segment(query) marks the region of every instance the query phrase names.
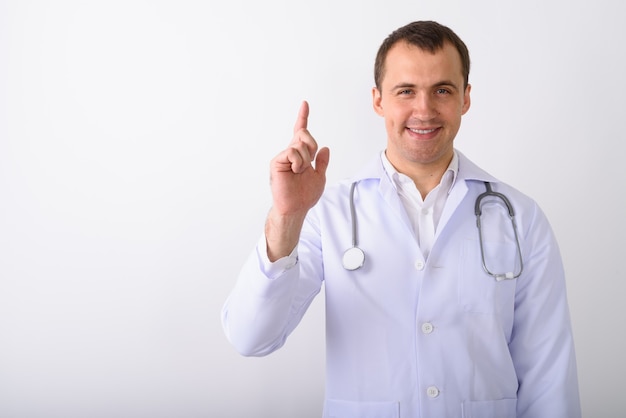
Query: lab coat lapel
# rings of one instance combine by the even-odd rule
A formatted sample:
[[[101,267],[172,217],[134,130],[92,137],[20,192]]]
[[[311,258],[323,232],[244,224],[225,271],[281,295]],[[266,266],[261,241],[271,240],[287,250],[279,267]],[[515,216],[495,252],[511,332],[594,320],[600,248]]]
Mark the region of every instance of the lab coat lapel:
[[[467,183],[464,180],[459,182],[457,178],[457,181],[450,192],[446,202],[438,224],[437,229],[435,233],[435,242],[450,219],[466,195],[468,191]]]
[[[408,215],[400,198],[396,189],[387,176],[386,173],[382,172],[380,180],[379,190],[384,200],[392,209],[395,214],[401,218],[405,226],[411,233],[417,242],[417,237],[416,237]]]
[[[468,185],[468,181],[478,181],[482,182],[486,181],[493,182],[497,182],[498,180],[477,166],[460,152],[456,150],[459,160],[459,166],[457,176],[454,184],[449,194],[441,216],[435,236],[435,242],[444,229],[450,219],[468,193],[469,189]]]
[[[375,180],[379,181],[379,192],[384,200],[391,208],[393,213],[399,217],[414,237],[416,239],[410,220],[395,188],[384,169],[382,163],[380,153],[373,161],[362,169],[352,181]]]

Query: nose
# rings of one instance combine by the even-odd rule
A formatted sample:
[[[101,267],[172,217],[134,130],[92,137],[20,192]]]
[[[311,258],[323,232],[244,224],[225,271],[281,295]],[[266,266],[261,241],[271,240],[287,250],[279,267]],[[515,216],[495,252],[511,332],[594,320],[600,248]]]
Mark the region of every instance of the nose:
[[[432,119],[436,117],[438,113],[434,101],[434,97],[430,94],[426,92],[421,92],[416,94],[413,102],[413,109],[412,113],[413,117],[418,119],[421,121],[427,121]]]

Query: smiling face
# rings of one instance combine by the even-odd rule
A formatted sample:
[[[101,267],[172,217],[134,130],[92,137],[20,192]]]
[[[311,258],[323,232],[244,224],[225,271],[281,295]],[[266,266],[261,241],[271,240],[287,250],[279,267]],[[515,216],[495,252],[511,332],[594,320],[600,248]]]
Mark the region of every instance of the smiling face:
[[[373,88],[373,105],[376,112],[384,118],[388,139],[386,153],[387,157],[397,170],[412,177],[426,172],[443,174],[453,155],[453,141],[459,129],[462,115],[466,113],[470,105],[470,84],[465,87],[460,56],[456,49],[447,41],[442,48],[432,53],[401,40],[390,49],[385,60],[384,74],[380,88]]]

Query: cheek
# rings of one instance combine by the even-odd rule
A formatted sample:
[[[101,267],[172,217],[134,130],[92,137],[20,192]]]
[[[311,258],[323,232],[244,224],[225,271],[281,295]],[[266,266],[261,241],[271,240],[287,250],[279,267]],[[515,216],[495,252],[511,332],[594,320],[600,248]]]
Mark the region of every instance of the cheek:
[[[386,109],[385,116],[387,126],[403,126],[408,118],[410,118],[411,111],[405,106],[401,106],[397,105]]]
[[[387,114],[385,118],[385,123],[387,130],[395,131],[399,131],[404,125],[403,120],[398,117],[394,115]]]
[[[460,123],[461,116],[465,113],[465,109],[462,105],[460,106],[455,102],[453,105],[442,107],[439,114],[443,117],[449,122],[456,125]]]

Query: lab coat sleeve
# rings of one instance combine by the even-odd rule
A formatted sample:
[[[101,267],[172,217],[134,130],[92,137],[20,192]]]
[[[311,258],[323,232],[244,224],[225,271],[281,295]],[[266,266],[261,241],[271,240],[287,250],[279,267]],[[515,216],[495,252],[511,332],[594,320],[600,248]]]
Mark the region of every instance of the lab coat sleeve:
[[[550,226],[545,216],[535,204],[531,219],[525,229],[524,272],[517,281],[514,324],[509,347],[519,380],[517,411],[518,418],[576,418],[581,416],[577,378],[575,354],[567,299],[563,266],[558,246]]]
[[[286,268],[273,272],[265,254],[265,238],[263,237],[242,268],[235,286],[222,308],[222,324],[227,338],[239,353],[245,356],[265,356],[283,346],[287,338],[299,323],[315,296],[319,293],[322,281],[320,276],[301,274],[301,265],[299,261],[287,264]],[[304,253],[321,252],[304,249]],[[307,245],[301,242],[299,246],[301,249]],[[296,253],[291,256],[298,257]]]

